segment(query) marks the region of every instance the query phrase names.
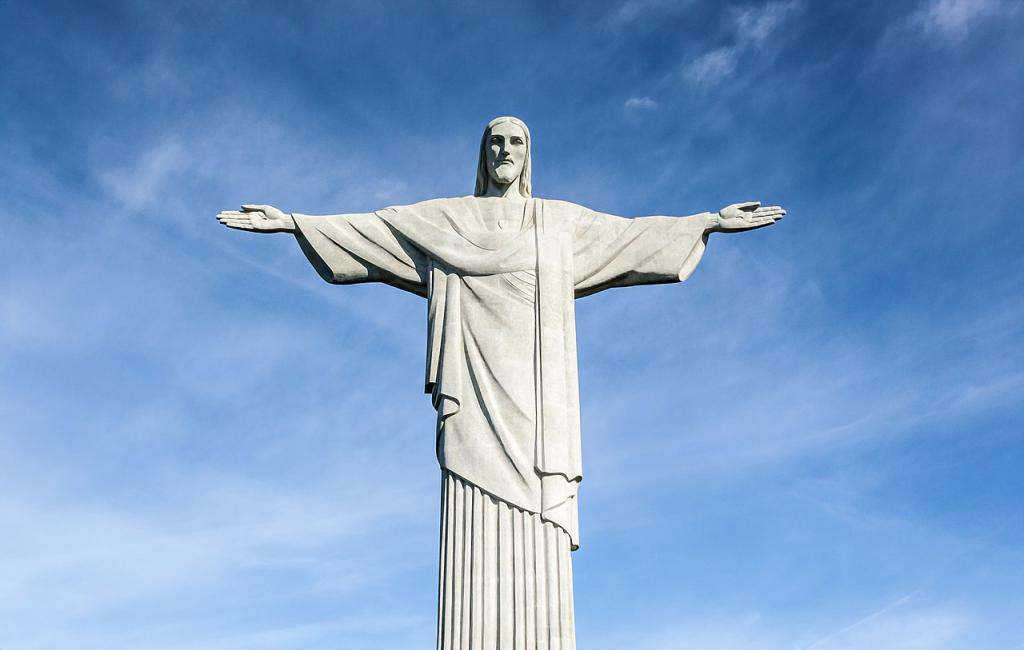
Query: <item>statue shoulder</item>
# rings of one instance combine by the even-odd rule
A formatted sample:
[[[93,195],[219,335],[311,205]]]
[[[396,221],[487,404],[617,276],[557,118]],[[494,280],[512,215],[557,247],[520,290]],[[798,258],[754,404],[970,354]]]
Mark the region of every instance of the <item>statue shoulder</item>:
[[[428,211],[432,209],[443,208],[455,204],[463,204],[467,198],[471,199],[472,197],[452,197],[450,198],[434,198],[407,204],[401,204],[391,205],[381,209],[381,211],[386,210],[397,211],[410,210],[414,211],[419,210],[424,210]]]
[[[563,224],[565,228],[571,229],[574,227],[578,228],[581,224],[585,224],[592,220],[594,212],[586,207],[569,201],[553,199],[538,199],[543,201],[545,214]]]
[[[535,200],[543,202],[545,209],[574,215],[589,210],[584,206],[573,203],[569,201],[554,199],[535,198]]]

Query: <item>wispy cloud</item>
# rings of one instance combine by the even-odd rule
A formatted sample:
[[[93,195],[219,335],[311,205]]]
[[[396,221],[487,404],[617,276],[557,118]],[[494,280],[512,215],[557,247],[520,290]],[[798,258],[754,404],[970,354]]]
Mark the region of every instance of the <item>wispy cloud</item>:
[[[927,51],[934,48],[949,49],[960,47],[980,31],[1000,19],[1008,22],[1022,13],[1021,4],[1008,0],[922,0],[916,9],[904,15],[886,28],[875,46],[872,58],[868,60],[867,70],[873,69],[894,56],[923,49]]]
[[[632,97],[626,100],[623,107],[630,110],[652,110],[658,108],[658,103],[649,97],[645,96],[641,97]]]
[[[964,40],[974,28],[980,25],[985,21],[1019,9],[1019,3],[1015,8],[1014,3],[1001,0],[928,0],[908,18],[908,24],[917,30],[925,39],[934,40],[951,44],[956,44]]]
[[[902,650],[955,650],[972,622],[966,613],[949,606],[930,606],[913,607],[904,602],[898,601],[840,632],[806,646],[802,640],[809,625],[787,625],[760,612],[722,612],[706,613],[701,617],[683,615],[670,625],[658,625],[645,630],[631,629],[625,634],[610,631],[590,641],[593,648],[604,650],[627,645],[645,650],[743,650],[754,647],[760,650],[864,650],[870,648],[898,648]]]
[[[742,42],[749,38],[755,48],[765,45],[783,26],[802,6],[799,0],[788,0],[779,2],[770,2],[759,7],[751,7],[738,10],[734,17],[736,38]]]
[[[684,66],[682,74],[693,85],[707,87],[724,81],[735,74],[741,61],[745,57],[764,52],[771,44],[773,38],[777,38],[779,32],[786,22],[803,7],[798,0],[791,0],[783,2],[772,2],[756,8],[747,8],[735,11],[730,20],[730,38],[732,45],[717,48],[701,55]]]
[[[938,650],[959,648],[963,634],[971,626],[971,619],[965,612],[946,607],[909,607],[910,596],[905,596],[864,617],[853,623],[806,646],[803,650],[855,650],[866,648],[888,647],[910,650]]]
[[[914,595],[912,593],[900,597],[877,610],[838,630],[828,634],[818,639],[806,646],[803,650],[812,650],[824,647],[832,643],[836,640],[853,633],[860,628],[864,628],[869,626],[874,622],[884,617],[889,614],[894,610],[908,603]]]
[[[621,4],[608,16],[607,20],[613,29],[625,29],[635,22],[646,17],[655,16],[669,8],[677,11],[693,3],[688,0],[627,0]]]
[[[731,76],[736,70],[740,50],[736,47],[726,47],[710,51],[702,55],[687,65],[684,70],[685,77],[691,82],[697,85],[704,86],[715,84]]]
[[[134,210],[157,207],[173,175],[184,170],[189,161],[182,143],[173,137],[157,144],[143,154],[139,160],[130,165],[100,172],[100,178],[103,184],[124,207]]]

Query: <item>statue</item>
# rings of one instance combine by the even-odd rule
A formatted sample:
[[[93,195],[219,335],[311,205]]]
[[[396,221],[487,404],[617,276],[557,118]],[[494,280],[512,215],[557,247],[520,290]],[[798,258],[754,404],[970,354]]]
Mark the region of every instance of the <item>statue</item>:
[[[220,213],[217,219],[227,227],[261,233],[291,232],[322,279],[335,284],[382,282],[428,299],[425,389],[437,411],[436,450],[442,473],[439,597],[437,648],[445,650],[524,648],[570,650],[575,648],[571,552],[579,547],[577,491],[582,478],[574,300],[609,288],[686,281],[700,260],[710,233],[744,231],[773,224],[786,214],[782,208],[742,202],[715,212],[683,217],[654,216],[626,218],[600,213],[572,203],[532,197],[531,141],[528,127],[516,117],[498,117],[486,125],[481,143],[474,195],[386,208],[372,213],[308,216],[258,204]]]

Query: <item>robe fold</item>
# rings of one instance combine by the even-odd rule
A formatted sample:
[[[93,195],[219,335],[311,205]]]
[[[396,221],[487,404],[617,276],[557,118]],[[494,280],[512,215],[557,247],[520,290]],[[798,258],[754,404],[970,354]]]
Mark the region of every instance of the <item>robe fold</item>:
[[[577,490],[582,474],[574,299],[613,287],[683,281],[690,275],[703,254],[709,216],[621,218],[557,200],[461,197],[388,208],[372,213],[318,217],[296,214],[297,239],[313,266],[326,281],[339,284],[382,282],[428,298],[428,332],[425,387],[437,411],[437,456],[442,469],[492,496],[564,530],[574,551],[579,545]]]

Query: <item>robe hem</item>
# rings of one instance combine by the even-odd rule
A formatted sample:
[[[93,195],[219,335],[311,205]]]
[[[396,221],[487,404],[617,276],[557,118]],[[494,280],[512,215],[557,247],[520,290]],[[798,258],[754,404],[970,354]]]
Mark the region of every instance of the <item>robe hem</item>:
[[[562,530],[569,536],[572,551],[578,550],[579,546],[577,542],[574,538],[573,533],[560,523],[547,517],[543,511],[539,511],[533,508],[523,506],[509,499],[501,497],[481,486],[475,482],[467,479],[461,474],[441,465],[440,468],[442,472],[449,474],[466,484],[474,487],[489,497],[502,502],[510,506],[541,517],[543,521],[548,522]],[[570,497],[560,503],[554,507],[559,507],[574,497]],[[577,484],[581,481],[576,481]]]

